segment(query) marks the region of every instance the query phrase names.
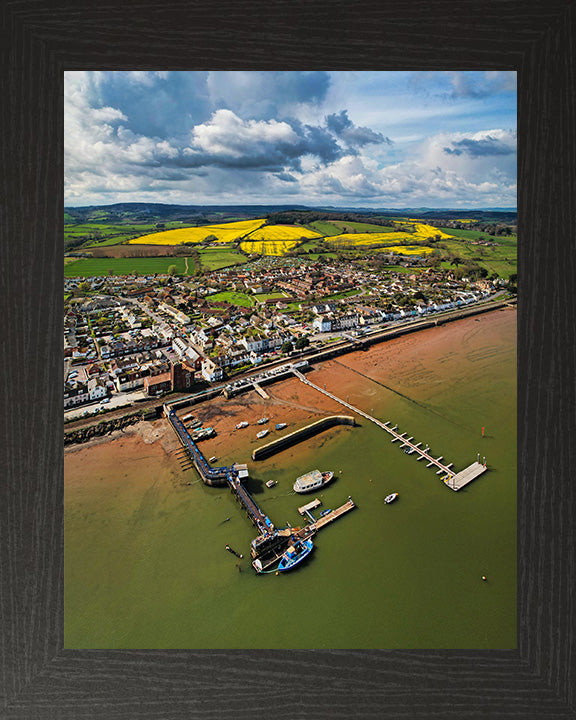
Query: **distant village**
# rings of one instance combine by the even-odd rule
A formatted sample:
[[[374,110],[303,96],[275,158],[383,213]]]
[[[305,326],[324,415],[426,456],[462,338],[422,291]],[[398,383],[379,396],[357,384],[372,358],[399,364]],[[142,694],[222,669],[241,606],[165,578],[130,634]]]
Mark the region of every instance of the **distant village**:
[[[108,402],[119,403],[137,390],[141,397],[161,396],[169,392],[191,390],[207,383],[218,383],[273,359],[281,359],[306,348],[322,348],[343,338],[358,336],[379,328],[480,301],[501,290],[506,281],[460,278],[445,270],[420,266],[409,260],[404,267],[383,271],[339,261],[314,261],[267,257],[195,278],[164,275],[81,278],[65,278],[64,357],[64,411],[86,405],[104,411]],[[229,293],[246,295],[253,304],[246,306],[221,298]]]

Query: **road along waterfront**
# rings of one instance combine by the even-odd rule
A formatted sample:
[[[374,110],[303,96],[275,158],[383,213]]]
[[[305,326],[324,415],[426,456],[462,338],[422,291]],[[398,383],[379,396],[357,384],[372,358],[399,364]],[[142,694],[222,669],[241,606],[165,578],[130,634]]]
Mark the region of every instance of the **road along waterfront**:
[[[288,575],[256,577],[245,552],[255,532],[228,490],[203,486],[194,470],[182,471],[176,457],[177,441],[164,420],[134,426],[115,438],[65,450],[65,647],[204,648],[426,648],[499,648],[515,646],[516,578],[516,471],[515,310],[505,309],[410,335],[323,363],[309,374],[310,379],[385,421],[389,419],[463,468],[480,452],[488,457],[490,471],[456,494],[447,490],[437,475],[399,450],[382,430],[367,422],[357,427],[338,427],[262,461],[250,462],[251,451],[257,446],[255,421],[266,414],[272,424],[287,421],[286,432],[341,410],[341,406],[295,379],[266,387],[269,401],[254,392],[227,400],[220,398],[193,408],[194,414],[217,429],[217,436],[200,444],[205,457],[217,456],[219,465],[248,461],[251,475],[247,488],[275,524],[303,524],[297,510],[302,501],[291,490],[295,477],[312,468],[333,469],[337,478],[318,495],[324,508],[337,508],[351,494],[359,508],[318,535],[315,552],[305,564]],[[401,495],[390,507],[382,499],[393,490]],[[224,550],[226,543],[245,555],[242,561]],[[244,419],[251,423],[247,429],[234,431],[236,423]],[[306,613],[296,612],[299,600],[305,598]],[[278,480],[272,489],[264,485],[268,479]]]

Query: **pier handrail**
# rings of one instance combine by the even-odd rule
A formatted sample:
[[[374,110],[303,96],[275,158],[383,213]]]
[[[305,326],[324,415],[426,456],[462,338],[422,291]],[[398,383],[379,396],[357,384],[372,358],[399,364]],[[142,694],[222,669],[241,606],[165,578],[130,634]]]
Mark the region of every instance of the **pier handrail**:
[[[197,470],[204,481],[225,480],[236,495],[261,532],[266,533],[274,532],[274,526],[269,518],[261,510],[239,478],[237,470],[232,466],[211,467],[191,436],[183,423],[172,408],[166,408],[167,415],[170,422],[185,446],[192,454],[192,459]]]

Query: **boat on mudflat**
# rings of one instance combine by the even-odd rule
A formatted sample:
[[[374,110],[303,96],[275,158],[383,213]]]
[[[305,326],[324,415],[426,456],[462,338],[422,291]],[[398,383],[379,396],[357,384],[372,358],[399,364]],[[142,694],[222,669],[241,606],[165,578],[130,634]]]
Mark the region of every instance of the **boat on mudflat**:
[[[207,428],[202,428],[192,433],[191,437],[193,441],[197,441],[211,437],[216,433],[213,427],[209,427]]]
[[[269,419],[268,417],[261,417],[257,422],[257,424],[261,425],[266,423],[270,420]]]
[[[289,547],[283,555],[278,566],[278,571],[281,572],[293,569],[297,565],[305,559],[309,555],[313,548],[313,544],[311,540],[307,539],[307,540],[298,541]]]
[[[385,497],[384,502],[388,504],[396,500],[399,494],[397,493],[393,493]]]
[[[263,431],[258,432],[256,437],[259,439],[264,438],[269,432],[269,430],[267,429],[261,430]]]
[[[320,472],[318,468],[297,478],[293,486],[294,491],[298,493],[304,493],[313,491],[325,485],[332,480],[334,473],[331,471]]]
[[[275,429],[278,430],[285,429],[283,428],[287,427],[287,423],[278,423],[277,425],[276,423]]]
[[[236,429],[242,429],[248,426],[249,423],[245,421],[243,421],[235,425]]]

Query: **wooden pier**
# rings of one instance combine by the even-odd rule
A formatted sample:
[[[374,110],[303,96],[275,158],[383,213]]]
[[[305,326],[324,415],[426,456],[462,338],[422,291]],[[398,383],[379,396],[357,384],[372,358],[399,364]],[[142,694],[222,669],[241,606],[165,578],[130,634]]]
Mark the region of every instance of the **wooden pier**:
[[[306,539],[311,537],[314,535],[321,529],[356,507],[357,507],[351,497],[349,497],[346,503],[303,528],[294,533],[294,536],[300,539]]]
[[[322,504],[320,500],[317,498],[303,506],[299,507],[298,510],[299,514],[303,515],[308,511],[312,510],[316,508]]]
[[[456,492],[487,470],[486,465],[476,462],[474,463],[458,473],[444,480],[445,484]]]
[[[428,445],[422,450],[421,442],[413,443],[414,437],[407,438],[407,432],[397,433],[398,426],[391,427],[390,421],[383,422],[309,381],[304,375],[294,368],[292,373],[303,383],[313,388],[375,424],[393,436],[391,442],[401,441],[400,447],[410,449],[404,451],[409,454],[417,453],[417,460],[427,460],[427,467],[437,467],[437,475],[442,475],[446,485],[456,491],[460,489],[487,470],[486,464],[474,463],[459,473],[452,470],[453,462],[446,464],[442,462],[443,456],[435,458],[429,453],[430,449]]]

